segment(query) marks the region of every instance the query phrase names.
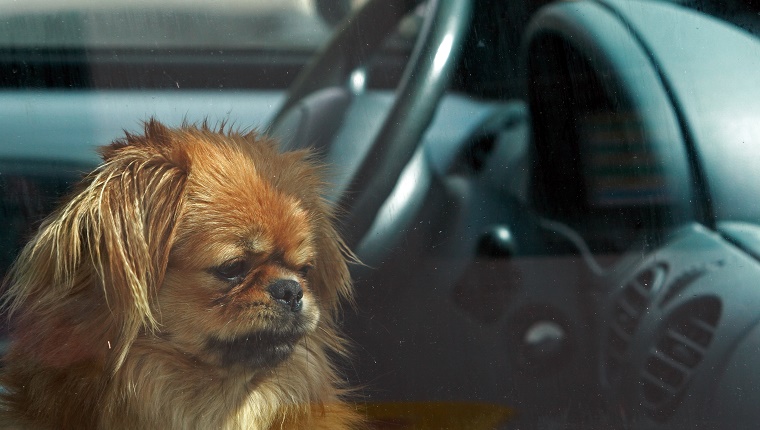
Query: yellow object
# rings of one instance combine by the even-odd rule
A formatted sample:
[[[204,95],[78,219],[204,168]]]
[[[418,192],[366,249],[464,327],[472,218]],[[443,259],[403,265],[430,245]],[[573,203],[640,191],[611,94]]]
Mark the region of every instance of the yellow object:
[[[370,428],[374,430],[431,430],[435,429],[462,430],[498,429],[503,427],[514,415],[514,411],[506,406],[493,404],[460,402],[396,402],[392,403],[370,403],[359,406],[360,410],[366,414],[371,424]]]

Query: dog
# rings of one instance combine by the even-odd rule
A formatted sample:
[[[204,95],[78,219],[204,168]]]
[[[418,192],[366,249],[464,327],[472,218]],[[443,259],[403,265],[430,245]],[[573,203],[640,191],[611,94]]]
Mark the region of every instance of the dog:
[[[325,199],[324,169],[309,150],[279,153],[276,142],[262,135],[200,124],[170,128],[153,119],[145,122],[143,134],[129,134],[100,150],[104,163],[85,177],[75,193],[47,218],[20,254],[9,273],[3,303],[12,323],[11,342],[0,377],[0,422],[5,428],[38,429],[298,429],[337,429],[362,427],[363,416],[345,399],[348,393],[331,359],[347,353],[337,325],[340,303],[351,300],[352,289],[348,267],[353,257],[334,228],[334,210]]]

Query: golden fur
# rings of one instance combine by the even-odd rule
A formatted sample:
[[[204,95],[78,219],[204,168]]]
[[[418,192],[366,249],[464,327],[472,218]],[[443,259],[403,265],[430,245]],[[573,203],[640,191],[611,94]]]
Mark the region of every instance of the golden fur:
[[[1,423],[10,428],[53,429],[184,429],[355,428],[362,421],[352,406],[342,401],[343,391],[329,355],[345,352],[335,321],[340,299],[350,299],[351,289],[346,260],[351,257],[332,225],[332,210],[324,200],[321,173],[306,151],[278,153],[275,143],[261,136],[187,125],[172,130],[153,120],[146,123],[144,135],[130,135],[102,149],[104,164],[84,179],[78,192],[42,223],[38,232],[20,254],[8,278],[4,302],[13,322],[12,342],[2,373]],[[303,296],[300,300],[289,294],[278,302],[266,289],[281,278],[300,284]]]

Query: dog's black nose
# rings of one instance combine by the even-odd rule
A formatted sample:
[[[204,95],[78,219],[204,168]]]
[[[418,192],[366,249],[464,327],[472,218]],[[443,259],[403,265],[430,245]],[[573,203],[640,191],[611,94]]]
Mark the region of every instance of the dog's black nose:
[[[303,291],[299,283],[296,281],[288,279],[277,279],[268,286],[268,291],[274,300],[289,308],[292,312],[297,312],[301,310],[302,306]]]

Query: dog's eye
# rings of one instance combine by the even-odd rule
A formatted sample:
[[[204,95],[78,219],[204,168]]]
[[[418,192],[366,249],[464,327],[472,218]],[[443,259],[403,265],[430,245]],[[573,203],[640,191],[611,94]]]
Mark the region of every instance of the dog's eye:
[[[247,261],[242,259],[236,259],[227,262],[213,269],[214,274],[218,277],[226,281],[233,282],[241,282],[249,270],[249,267]]]
[[[298,270],[299,275],[304,278],[305,278],[314,267],[312,264],[308,264],[301,266]]]

